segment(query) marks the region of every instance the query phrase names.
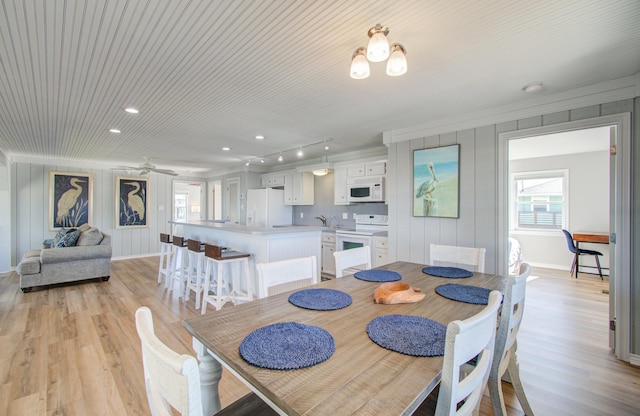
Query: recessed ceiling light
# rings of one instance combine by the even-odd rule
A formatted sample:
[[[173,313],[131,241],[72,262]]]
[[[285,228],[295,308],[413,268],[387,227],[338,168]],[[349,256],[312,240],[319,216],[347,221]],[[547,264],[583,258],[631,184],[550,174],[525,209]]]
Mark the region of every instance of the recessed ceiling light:
[[[327,151],[331,148],[327,145],[325,145],[324,148],[325,151]]]
[[[302,150],[301,149],[297,152],[297,156],[299,157],[302,157],[304,154]]]
[[[139,112],[140,111],[136,109],[131,107],[127,107],[129,108],[125,108],[125,111],[132,114],[138,114]]]
[[[225,151],[229,151],[232,149],[229,147],[222,147],[222,150]]]
[[[110,132],[115,133],[121,133],[121,130],[113,128],[109,130]]]
[[[529,84],[522,88],[523,91],[528,93],[532,93],[541,91],[543,88],[543,84],[541,83],[531,83],[533,84]]]
[[[283,157],[281,154],[278,158],[278,161],[281,162],[283,161]]]
[[[265,161],[266,160],[262,159],[261,158],[260,163],[265,163]]]
[[[254,137],[258,140],[263,140],[265,137],[262,135],[257,135]]]

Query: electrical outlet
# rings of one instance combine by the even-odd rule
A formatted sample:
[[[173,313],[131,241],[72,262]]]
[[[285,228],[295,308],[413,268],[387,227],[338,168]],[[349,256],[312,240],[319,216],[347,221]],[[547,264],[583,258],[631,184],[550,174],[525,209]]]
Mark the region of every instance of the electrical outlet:
[[[300,217],[301,219],[304,218],[304,213],[302,212],[300,212]]]
[[[353,218],[355,221],[357,214],[356,213],[353,213]]]
[[[342,215],[342,219],[344,220],[348,220],[348,213],[343,213]]]

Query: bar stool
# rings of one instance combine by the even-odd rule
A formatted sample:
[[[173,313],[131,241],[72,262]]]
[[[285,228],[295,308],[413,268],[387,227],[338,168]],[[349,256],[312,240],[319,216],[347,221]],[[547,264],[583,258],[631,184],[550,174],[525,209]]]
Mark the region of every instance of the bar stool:
[[[188,272],[187,261],[187,242],[183,237],[177,236],[173,236],[173,249],[174,253],[172,259],[172,264],[169,275],[166,281],[166,289],[173,290],[176,281],[180,281],[180,295],[182,295],[184,288],[183,286]]]
[[[197,240],[188,239],[187,241],[188,271],[186,280],[185,301],[189,300],[191,290],[195,292],[195,308],[199,310],[204,275],[203,271],[204,267],[204,243]]]
[[[158,280],[158,284],[162,284],[162,276],[165,275],[165,281],[169,279],[170,273],[170,267],[172,264],[172,247],[173,243],[170,235],[162,233],[160,233],[160,239],[161,247],[159,265]]]
[[[251,254],[230,250],[224,250],[220,246],[205,244],[205,252],[206,266],[204,287],[201,313],[204,314],[208,303],[213,305],[218,311],[228,302],[232,302],[236,304],[242,301],[253,301],[253,285],[249,273],[249,265],[248,260]],[[231,273],[231,269],[234,264],[240,265],[242,269],[241,275]],[[243,277],[246,285],[246,292],[241,291],[241,277]],[[211,277],[215,269],[215,285]],[[225,270],[228,270],[230,275],[225,275]],[[231,288],[228,287],[231,282]]]

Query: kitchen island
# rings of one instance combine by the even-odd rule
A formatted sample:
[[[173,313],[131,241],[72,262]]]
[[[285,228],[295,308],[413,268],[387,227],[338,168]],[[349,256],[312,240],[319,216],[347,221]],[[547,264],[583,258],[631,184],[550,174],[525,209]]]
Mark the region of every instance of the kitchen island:
[[[327,227],[315,226],[291,226],[267,228],[200,220],[192,220],[190,221],[169,221],[174,225],[180,226],[185,238],[194,239],[206,243],[226,247],[230,249],[251,254],[249,261],[250,277],[253,282],[254,297],[257,292],[258,286],[255,264],[269,262],[301,257],[316,256],[318,267],[318,275],[320,275],[321,258],[322,252],[321,244],[322,232]]]

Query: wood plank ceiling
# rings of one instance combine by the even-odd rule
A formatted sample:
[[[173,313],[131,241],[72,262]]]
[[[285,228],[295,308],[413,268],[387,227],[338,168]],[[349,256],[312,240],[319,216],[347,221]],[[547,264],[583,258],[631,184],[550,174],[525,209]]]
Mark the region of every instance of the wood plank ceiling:
[[[236,169],[248,160],[331,139],[329,152],[320,145],[307,148],[308,159],[382,145],[382,132],[529,99],[521,88],[531,82],[544,81],[543,95],[640,73],[640,3],[636,0],[487,1],[291,0],[254,1],[234,0],[135,0],[72,0],[62,1],[0,0],[0,151],[9,157],[85,160],[107,165],[140,164],[147,155],[157,165],[191,172]],[[389,41],[402,43],[407,49],[408,73],[400,77],[386,76],[383,63],[371,64],[371,76],[365,80],[352,80],[348,74],[352,52],[368,41],[367,30],[378,22],[390,27]],[[130,105],[141,111],[135,116],[122,111]],[[109,133],[110,128],[120,128],[121,134]],[[259,142],[254,138],[258,133],[267,137]],[[278,164],[274,156],[265,165]],[[295,154],[284,152],[289,162]]]

